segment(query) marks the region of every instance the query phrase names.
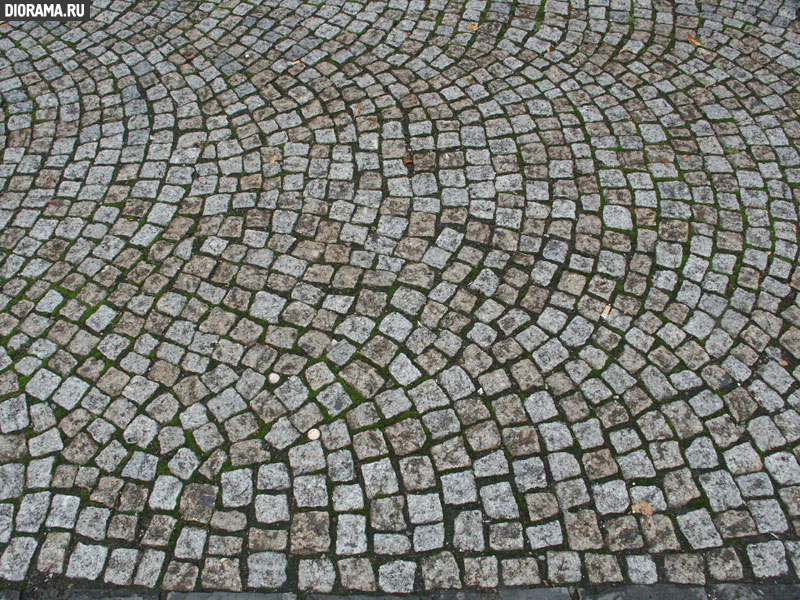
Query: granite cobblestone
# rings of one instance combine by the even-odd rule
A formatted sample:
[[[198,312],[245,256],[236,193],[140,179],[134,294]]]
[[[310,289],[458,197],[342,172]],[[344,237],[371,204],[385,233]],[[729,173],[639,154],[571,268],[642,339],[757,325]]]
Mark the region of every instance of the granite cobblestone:
[[[0,600],[18,600],[48,577],[77,586],[134,588],[139,597],[175,600],[276,600],[368,594],[551,599],[796,597],[800,562],[800,309],[797,230],[800,199],[800,29],[794,0],[737,0],[722,4],[628,0],[582,2],[478,0],[278,1],[94,0],[87,23],[0,23],[0,535]]]

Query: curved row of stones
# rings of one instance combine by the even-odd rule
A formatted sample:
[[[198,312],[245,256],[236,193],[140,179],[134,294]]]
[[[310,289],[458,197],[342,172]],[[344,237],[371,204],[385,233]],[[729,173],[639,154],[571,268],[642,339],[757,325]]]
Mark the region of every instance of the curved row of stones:
[[[94,2],[94,18],[83,25],[17,24],[0,28],[0,159],[0,526],[0,578],[13,587],[39,575],[172,590],[225,589],[355,590],[400,593],[426,589],[626,581],[636,583],[795,579],[799,567],[800,307],[797,298],[797,208],[800,179],[800,33],[791,2],[672,3],[646,0],[513,2]]]

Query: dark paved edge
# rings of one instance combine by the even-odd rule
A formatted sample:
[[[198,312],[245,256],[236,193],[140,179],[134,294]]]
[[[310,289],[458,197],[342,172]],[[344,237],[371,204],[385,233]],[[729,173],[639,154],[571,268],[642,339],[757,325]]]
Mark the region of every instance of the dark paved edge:
[[[704,588],[699,587],[672,585],[666,584],[647,586],[623,586],[593,591],[582,589],[577,591],[577,600],[763,600],[787,600],[800,599],[800,585],[754,584],[720,584],[710,585]]]
[[[800,599],[800,586],[794,585],[717,585],[711,587],[709,591],[709,600],[759,600],[764,599],[787,600],[795,600]]]
[[[14,590],[0,590],[0,600],[37,600],[45,598],[49,600],[369,600],[426,600],[430,599],[441,600],[800,600],[800,585],[757,584],[719,584],[701,587],[659,584],[647,586],[620,586],[604,588],[514,588],[491,590],[453,590],[437,591],[426,594],[396,595],[342,595],[279,593],[221,592],[194,592],[188,593],[149,591],[137,589],[77,589],[65,590],[61,593],[53,590],[29,592]]]

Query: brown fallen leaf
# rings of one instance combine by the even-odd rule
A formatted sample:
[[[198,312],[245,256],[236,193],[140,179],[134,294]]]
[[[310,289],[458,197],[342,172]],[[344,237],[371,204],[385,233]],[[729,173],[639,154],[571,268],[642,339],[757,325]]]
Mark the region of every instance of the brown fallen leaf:
[[[362,110],[362,106],[359,104],[356,108],[355,112],[355,116],[359,116],[361,114]]]
[[[479,27],[479,25],[474,23],[471,23],[467,25],[467,29],[471,31],[477,31]]]
[[[413,161],[413,159],[411,157],[407,156],[403,158],[403,163],[404,165],[408,165],[412,163]]]
[[[685,156],[683,158],[682,156],[682,160],[685,162],[687,162],[691,159],[689,157]]]
[[[778,364],[781,366],[788,366],[788,361],[784,360],[780,360]]]
[[[703,45],[698,39],[691,34],[687,34],[687,38],[689,42],[697,46],[702,47]]]
[[[301,61],[299,59],[291,61],[291,64],[294,65],[299,64]]]
[[[640,502],[633,504],[631,508],[632,512],[636,514],[640,514],[646,517],[650,517],[654,514],[654,510],[652,506],[649,502],[644,501],[640,501]]]
[[[270,159],[270,163],[274,163],[278,160],[279,156],[276,154],[274,155],[272,155]]]
[[[662,156],[661,161],[663,164],[668,166],[670,164],[668,159]]]
[[[601,315],[601,318],[604,319],[607,317],[610,312],[612,308],[610,304],[607,304],[604,309]]]

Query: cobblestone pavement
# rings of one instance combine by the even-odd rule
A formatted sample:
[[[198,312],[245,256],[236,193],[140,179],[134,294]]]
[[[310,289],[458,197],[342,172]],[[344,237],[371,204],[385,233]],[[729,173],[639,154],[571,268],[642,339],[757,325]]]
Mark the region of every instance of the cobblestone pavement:
[[[800,568],[800,318],[797,211],[800,194],[800,32],[796,1],[535,0],[340,2],[136,2],[99,0],[89,23],[0,25],[0,338],[0,588],[62,577],[82,584],[179,590],[227,590],[403,593],[465,587],[797,581]]]

